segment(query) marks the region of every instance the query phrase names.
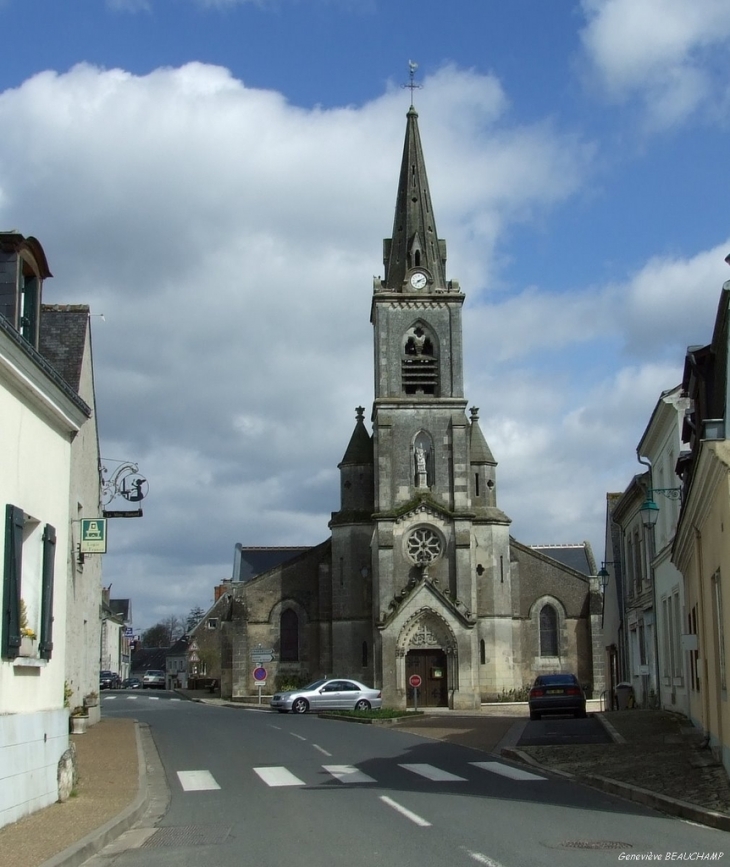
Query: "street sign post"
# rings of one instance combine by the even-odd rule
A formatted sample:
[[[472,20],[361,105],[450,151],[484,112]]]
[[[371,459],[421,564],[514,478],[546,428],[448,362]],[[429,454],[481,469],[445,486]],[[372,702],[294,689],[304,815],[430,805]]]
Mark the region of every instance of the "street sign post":
[[[267,671],[262,665],[257,665],[253,672],[253,677],[258,690],[258,704],[262,705],[262,687],[266,685]]]
[[[409,685],[413,688],[414,692],[414,712],[417,712],[418,706],[418,690],[422,683],[422,679],[420,675],[414,674],[409,677]]]

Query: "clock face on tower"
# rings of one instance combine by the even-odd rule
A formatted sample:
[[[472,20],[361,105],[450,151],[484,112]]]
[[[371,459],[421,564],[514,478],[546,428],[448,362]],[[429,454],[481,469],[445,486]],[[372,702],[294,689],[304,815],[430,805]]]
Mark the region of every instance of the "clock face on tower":
[[[426,275],[421,272],[416,272],[411,275],[410,279],[410,283],[413,288],[419,290],[425,287],[427,280]]]

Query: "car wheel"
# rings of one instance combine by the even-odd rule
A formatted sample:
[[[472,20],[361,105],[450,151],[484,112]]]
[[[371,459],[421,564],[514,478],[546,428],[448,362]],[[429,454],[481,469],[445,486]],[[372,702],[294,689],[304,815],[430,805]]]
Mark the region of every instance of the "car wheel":
[[[369,702],[364,699],[362,699],[357,702],[355,706],[355,710],[360,711],[364,711],[369,710],[371,706]]]
[[[309,704],[306,699],[302,698],[298,698],[293,702],[292,707],[292,712],[299,714],[303,714],[307,712],[309,708]]]
[[[541,718],[541,714],[538,712],[534,711],[530,711],[530,720],[538,720],[538,722]]]

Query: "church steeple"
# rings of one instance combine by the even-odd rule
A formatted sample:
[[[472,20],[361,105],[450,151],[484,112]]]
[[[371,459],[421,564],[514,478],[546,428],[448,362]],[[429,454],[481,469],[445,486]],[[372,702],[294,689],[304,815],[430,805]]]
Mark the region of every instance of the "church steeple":
[[[418,115],[412,104],[407,114],[407,125],[398,188],[392,238],[384,240],[384,256],[385,276],[383,287],[388,291],[445,291],[447,287],[445,276],[446,242],[438,239],[418,126]],[[415,275],[423,274],[427,280]]]

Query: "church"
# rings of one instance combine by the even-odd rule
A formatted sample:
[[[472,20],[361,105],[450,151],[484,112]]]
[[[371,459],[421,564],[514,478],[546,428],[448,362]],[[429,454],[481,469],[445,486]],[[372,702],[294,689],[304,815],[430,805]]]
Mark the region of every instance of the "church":
[[[416,113],[412,104],[408,112],[392,234],[383,247],[384,278],[374,279],[370,315],[374,336],[375,393],[368,431],[364,407],[357,407],[354,431],[340,463],[340,506],[329,522],[330,538],[315,547],[295,549],[247,549],[238,544],[233,579],[220,586],[217,601],[193,633],[195,648],[216,644],[222,694],[235,699],[256,693],[251,654],[258,648],[274,651],[266,665],[267,693],[288,682],[305,682],[327,675],[350,677],[382,689],[384,707],[412,706],[411,674],[421,675],[418,705],[472,710],[485,701],[518,696],[541,672],[572,671],[596,697],[602,691],[601,593],[590,545],[529,547],[510,537],[510,519],[498,506],[497,463],[480,428],[478,408],[468,406],[463,384],[462,312],[465,296],[456,280],[446,278],[446,242],[438,237]]]

